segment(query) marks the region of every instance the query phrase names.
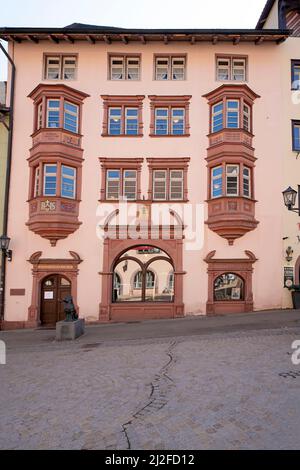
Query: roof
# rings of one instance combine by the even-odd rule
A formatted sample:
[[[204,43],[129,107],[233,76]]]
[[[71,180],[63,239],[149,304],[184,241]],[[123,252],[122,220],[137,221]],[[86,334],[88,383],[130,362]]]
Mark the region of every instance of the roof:
[[[266,21],[276,0],[267,0],[266,4],[263,10],[256,26],[256,30],[257,28],[259,30],[263,28]]]
[[[65,41],[72,43],[79,40],[83,40],[88,41],[93,44],[97,42],[104,42],[108,44],[112,42],[121,41],[126,44],[133,41],[138,41],[144,43],[151,41],[162,41],[166,44],[170,41],[190,42],[192,45],[196,42],[207,41],[211,42],[215,44],[219,41],[223,41],[232,42],[237,45],[240,42],[255,42],[259,44],[264,41],[279,43],[283,42],[291,33],[287,30],[271,29],[267,30],[251,29],[132,29],[104,26],[100,26],[78,23],[74,23],[62,28],[54,28],[6,27],[0,28],[0,39],[11,41],[18,43],[25,41],[29,41],[33,43],[37,43],[41,40],[49,40],[55,43],[59,43]]]

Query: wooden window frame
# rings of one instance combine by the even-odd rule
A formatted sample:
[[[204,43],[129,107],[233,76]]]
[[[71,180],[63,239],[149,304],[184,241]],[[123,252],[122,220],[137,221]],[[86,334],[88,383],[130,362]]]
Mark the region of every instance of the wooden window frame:
[[[78,78],[78,62],[79,54],[77,53],[72,54],[70,53],[55,53],[57,52],[49,53],[48,52],[43,54],[43,78],[42,76],[43,81],[57,82],[60,81],[72,82],[77,80]],[[55,79],[47,78],[47,62],[48,58],[58,58],[59,60],[59,78]],[[64,76],[64,62],[66,58],[75,58],[76,61],[74,78],[70,79],[65,79]]]
[[[153,61],[153,79],[154,81],[163,82],[173,81],[178,82],[183,82],[187,80],[187,54],[174,53],[168,54],[164,53],[162,54],[154,54]],[[165,80],[161,80],[157,79],[157,71],[156,73],[157,61],[159,59],[168,59],[168,78]],[[184,59],[184,79],[182,80],[173,79],[173,60],[176,59]]]
[[[50,129],[63,130],[64,132],[68,132],[73,135],[80,135],[81,129],[81,122],[82,102],[79,101],[68,96],[56,94],[56,95],[45,94],[42,99],[38,101],[35,105],[34,132],[39,131],[43,129]],[[75,132],[69,130],[64,127],[65,115],[65,103],[69,103],[77,108],[77,131]],[[49,110],[48,103],[50,101],[59,101],[59,107],[57,108],[59,112],[59,126],[53,128],[48,126],[48,114]]]
[[[143,137],[143,117],[142,115],[144,95],[132,95],[128,96],[118,95],[101,95],[103,102],[103,116],[102,137],[116,137],[114,138],[125,137],[134,138]],[[138,132],[136,135],[130,134],[125,133],[125,108],[138,108]],[[117,135],[109,134],[109,109],[114,107],[117,108],[121,108],[121,134]]]
[[[214,101],[210,105],[210,134],[216,134],[216,133],[228,130],[231,131],[243,130],[252,135],[253,129],[253,108],[249,101],[243,97],[236,95],[225,95],[220,99],[220,97]],[[238,102],[238,127],[227,127],[228,105],[228,101],[234,101]],[[223,103],[223,110],[222,112],[223,116],[223,120],[222,129],[214,131],[213,127],[214,123],[213,124],[214,115],[213,110],[215,106],[220,104]],[[244,105],[248,106],[249,112],[249,129],[244,129]]]
[[[249,164],[244,163],[242,160],[233,162],[226,160],[215,165],[209,166],[209,175],[208,200],[217,200],[221,198],[228,198],[232,199],[237,198],[244,198],[252,200],[254,199],[254,180],[253,176],[254,170],[254,166],[249,163]],[[236,195],[232,195],[227,193],[227,166],[239,166],[239,173],[237,177],[238,185],[238,191]],[[213,170],[217,168],[222,168],[222,195],[213,197]],[[246,196],[244,193],[244,168],[247,168],[249,171],[249,191],[250,195]]]
[[[247,55],[223,54],[216,54],[215,57],[215,79],[217,82],[221,82],[226,84],[229,83],[233,83],[240,84],[247,83],[249,80],[249,59]],[[233,61],[236,60],[244,60],[245,62],[245,80],[242,81],[233,79]],[[219,58],[221,60],[229,60],[229,80],[219,79],[218,72],[218,62]]]
[[[168,137],[175,138],[190,137],[190,132],[189,111],[191,95],[174,96],[166,95],[165,96],[149,95],[150,103],[150,113],[151,117],[150,122],[150,137],[159,138],[164,138]],[[155,133],[156,121],[156,109],[160,108],[168,108],[168,134],[162,135]],[[176,109],[180,108],[184,109],[184,116],[185,126],[183,134],[171,134],[172,126],[172,109]]]
[[[157,157],[155,158],[147,158],[149,173],[148,200],[152,202],[163,203],[165,202],[170,203],[184,203],[188,202],[188,168],[190,160],[190,157],[176,158],[168,158]],[[167,172],[166,191],[166,200],[158,200],[154,199],[154,194],[153,190],[154,186],[154,170],[164,170]],[[183,171],[183,199],[170,199],[170,172],[173,170]]]
[[[77,187],[77,168],[70,165],[65,165],[67,164],[62,163],[61,168],[61,172],[60,189],[60,193],[62,198],[71,199],[69,200],[74,200],[76,199]],[[74,182],[73,191],[73,195],[72,197],[63,195],[63,168],[68,168],[74,170],[74,175],[73,177],[69,176],[67,177]]]
[[[129,53],[123,54],[125,53],[108,53],[107,60],[108,67],[107,74],[107,78],[109,81],[116,82],[124,81],[133,82],[141,81],[142,69],[142,54],[138,53],[129,54]],[[119,58],[123,60],[123,72],[124,78],[120,79],[112,79],[111,68],[112,61],[113,59],[117,59]],[[134,80],[126,78],[128,77],[128,60],[130,60],[131,59],[138,59],[139,61],[139,78]]]
[[[101,157],[99,159],[101,166],[101,183],[100,198],[100,202],[107,202],[114,203],[118,202],[122,199],[124,192],[124,171],[129,170],[136,171],[136,199],[129,199],[128,202],[135,202],[141,200],[141,173],[143,158],[119,158]],[[107,170],[118,170],[120,173],[119,188],[119,199],[107,199]],[[121,190],[123,194],[120,194]]]

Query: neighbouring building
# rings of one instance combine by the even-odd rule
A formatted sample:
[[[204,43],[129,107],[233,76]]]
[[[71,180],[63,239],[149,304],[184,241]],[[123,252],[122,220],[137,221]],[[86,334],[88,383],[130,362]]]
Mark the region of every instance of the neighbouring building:
[[[8,228],[14,258],[7,265],[4,328],[50,325],[63,317],[63,298],[70,293],[81,316],[89,322],[126,321],[154,318],[173,318],[191,314],[237,313],[289,306],[289,294],[283,288],[283,268],[284,236],[290,236],[298,221],[284,211],[281,193],[286,183],[296,182],[297,164],[292,147],[292,124],[296,130],[300,108],[291,104],[291,73],[298,74],[297,35],[300,15],[298,2],[268,2],[256,30],[134,30],[77,24],[61,28],[0,28],[0,38],[7,41],[16,66],[13,153]],[[294,143],[299,144],[298,131],[294,131]],[[123,215],[126,200],[129,217]]]

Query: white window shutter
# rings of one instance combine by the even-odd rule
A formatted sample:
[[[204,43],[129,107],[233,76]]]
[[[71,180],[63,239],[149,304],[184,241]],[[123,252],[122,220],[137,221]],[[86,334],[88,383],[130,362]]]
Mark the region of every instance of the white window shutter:
[[[182,200],[183,198],[183,170],[171,170],[170,173],[170,199],[173,200]]]
[[[166,200],[166,177],[167,173],[166,170],[155,170],[153,176],[153,199],[156,200]]]

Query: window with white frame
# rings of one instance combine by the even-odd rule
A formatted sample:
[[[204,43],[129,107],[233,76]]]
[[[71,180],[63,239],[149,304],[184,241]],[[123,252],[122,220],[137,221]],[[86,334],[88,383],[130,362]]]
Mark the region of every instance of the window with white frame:
[[[183,55],[182,57],[176,56],[164,56],[160,57],[155,57],[155,80],[185,80],[186,72],[186,59]]]
[[[243,196],[246,197],[250,198],[251,196],[251,169],[245,166],[243,169]]]
[[[44,167],[44,176],[43,195],[46,196],[56,196],[57,190],[57,165],[55,164],[45,164]]]
[[[121,198],[125,198],[129,200],[137,200],[137,171],[133,169],[111,169],[106,171],[106,199],[111,199],[118,200]]]
[[[249,132],[251,131],[251,126],[250,113],[251,107],[244,103],[243,106],[243,128]]]
[[[43,106],[42,102],[38,104],[37,111],[37,129],[41,129],[43,125]]]
[[[174,135],[183,135],[185,132],[185,112],[184,108],[172,108],[171,113],[172,111],[171,126],[171,133]]]
[[[40,168],[38,167],[36,167],[34,171],[34,187],[33,194],[34,192],[34,197],[38,197],[40,194]]]
[[[45,73],[44,78],[48,80],[75,80],[77,71],[77,57],[70,55],[66,55],[45,55]]]
[[[183,198],[184,184],[184,179],[183,170],[179,170],[175,169],[177,170],[170,170],[170,177],[169,192],[169,196],[170,200],[182,200]]]
[[[227,196],[238,196],[239,194],[239,165],[226,165],[226,192]]]
[[[122,125],[121,121],[122,115],[122,108],[120,107],[110,107],[109,110],[109,120],[108,131],[109,135],[121,135]]]
[[[123,173],[123,194],[126,199],[131,200],[136,200],[137,196],[137,174],[136,170],[124,170]]]
[[[136,56],[128,56],[125,55],[121,56],[110,56],[110,71],[109,76],[111,80],[139,80],[140,76],[140,58]]]
[[[247,79],[247,57],[229,56],[218,56],[216,59],[216,71],[217,69],[216,77],[218,81],[234,81],[245,82]]]
[[[133,108],[127,107],[129,108],[125,108],[125,134],[128,135],[138,135],[138,110],[137,108]]]
[[[61,170],[61,196],[66,198],[75,199],[76,195],[76,169],[72,167],[62,165]]]
[[[223,166],[219,166],[211,169],[211,197],[214,198],[222,197],[223,195]]]
[[[64,104],[64,129],[68,130],[74,133],[78,133],[78,117],[79,107],[69,102],[65,101]]]
[[[212,111],[212,132],[217,132],[223,129],[223,102],[221,102],[214,105],[213,104]]]
[[[169,127],[168,123],[169,119],[169,112],[168,108],[156,108],[155,111],[155,134],[158,135],[167,135]]]
[[[47,101],[47,127],[50,128],[58,128],[60,124],[60,100],[50,99],[48,100]]]
[[[109,199],[114,199],[118,200],[119,199],[120,189],[120,170],[107,170],[106,187],[106,197],[109,201]]]
[[[167,198],[167,170],[154,170],[153,173],[153,199],[156,200],[166,200]]]
[[[227,123],[226,127],[229,128],[239,128],[239,101],[237,100],[228,100],[227,103]]]

